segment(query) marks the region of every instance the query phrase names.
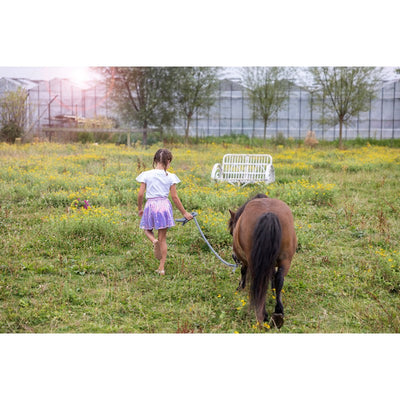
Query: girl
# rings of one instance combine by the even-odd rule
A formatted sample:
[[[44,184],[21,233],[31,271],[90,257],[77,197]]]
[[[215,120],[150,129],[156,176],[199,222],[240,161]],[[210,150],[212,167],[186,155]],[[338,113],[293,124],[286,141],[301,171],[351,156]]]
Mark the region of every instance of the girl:
[[[145,171],[138,176],[136,180],[141,183],[138,195],[138,213],[141,218],[140,226],[146,235],[153,244],[155,256],[160,262],[157,272],[161,275],[165,275],[165,270],[164,268],[167,255],[167,249],[166,236],[168,228],[175,225],[171,203],[168,198],[169,192],[175,205],[185,218],[189,220],[193,218],[184,208],[177,194],[176,185],[181,180],[174,174],[167,172],[173,157],[171,152],[166,149],[160,149],[154,154],[153,165],[154,170]],[[146,191],[146,204],[144,210],[142,208],[144,194]],[[156,239],[153,233],[153,229],[158,230],[158,238]]]

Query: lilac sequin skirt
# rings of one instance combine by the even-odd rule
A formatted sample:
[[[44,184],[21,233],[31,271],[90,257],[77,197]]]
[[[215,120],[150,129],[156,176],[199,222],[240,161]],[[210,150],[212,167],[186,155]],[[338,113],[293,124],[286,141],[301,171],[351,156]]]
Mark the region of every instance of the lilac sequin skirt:
[[[157,229],[163,229],[175,226],[175,222],[173,216],[173,212],[171,203],[168,198],[154,198],[152,199],[147,199],[144,209],[144,212],[140,224],[140,228],[147,230]]]

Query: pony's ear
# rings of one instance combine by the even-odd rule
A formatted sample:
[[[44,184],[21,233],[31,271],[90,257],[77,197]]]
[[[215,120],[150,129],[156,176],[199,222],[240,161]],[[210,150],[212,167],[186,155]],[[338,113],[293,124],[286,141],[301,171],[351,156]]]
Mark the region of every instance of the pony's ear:
[[[236,214],[236,213],[229,209],[229,212],[232,218],[234,218]]]

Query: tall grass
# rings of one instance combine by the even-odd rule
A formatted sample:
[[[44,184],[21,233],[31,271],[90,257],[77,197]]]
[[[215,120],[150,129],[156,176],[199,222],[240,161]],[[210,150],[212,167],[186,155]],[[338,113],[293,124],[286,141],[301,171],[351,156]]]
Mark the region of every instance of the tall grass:
[[[224,266],[210,253],[193,223],[175,226],[168,233],[169,250],[165,278],[153,273],[157,266],[151,247],[140,230],[136,204],[138,188],[135,178],[141,171],[151,168],[153,153],[163,144],[157,143],[147,149],[110,145],[85,145],[29,144],[17,146],[0,144],[0,332],[167,332],[266,333],[275,332],[273,328],[257,326],[253,313],[249,311],[247,293],[236,289],[240,274]],[[172,170],[182,181],[177,188],[185,208],[199,212],[198,220],[208,238],[224,259],[230,260],[232,239],[227,230],[228,209],[234,209],[259,191],[286,201],[294,213],[299,247],[284,286],[283,302],[287,313],[282,332],[400,332],[400,254],[398,248],[400,232],[399,149],[360,141],[347,144],[347,150],[338,150],[334,144],[322,144],[311,150],[299,142],[269,143],[267,149],[256,141],[245,143],[243,137],[228,140],[208,139],[186,147],[177,141],[167,143],[174,155]],[[273,156],[277,181],[269,186],[251,185],[241,188],[210,181],[211,168],[227,153],[269,153]],[[274,303],[272,290],[267,297],[268,312],[272,311]],[[175,218],[181,217],[175,209]]]

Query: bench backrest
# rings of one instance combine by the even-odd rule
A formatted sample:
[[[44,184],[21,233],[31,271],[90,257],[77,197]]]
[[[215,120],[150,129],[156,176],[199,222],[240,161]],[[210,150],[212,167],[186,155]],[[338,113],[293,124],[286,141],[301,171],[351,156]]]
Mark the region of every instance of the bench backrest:
[[[223,158],[222,167],[222,175],[224,180],[235,182],[253,181],[253,182],[265,180],[265,174],[268,165],[272,164],[272,157],[267,154],[225,154]]]

